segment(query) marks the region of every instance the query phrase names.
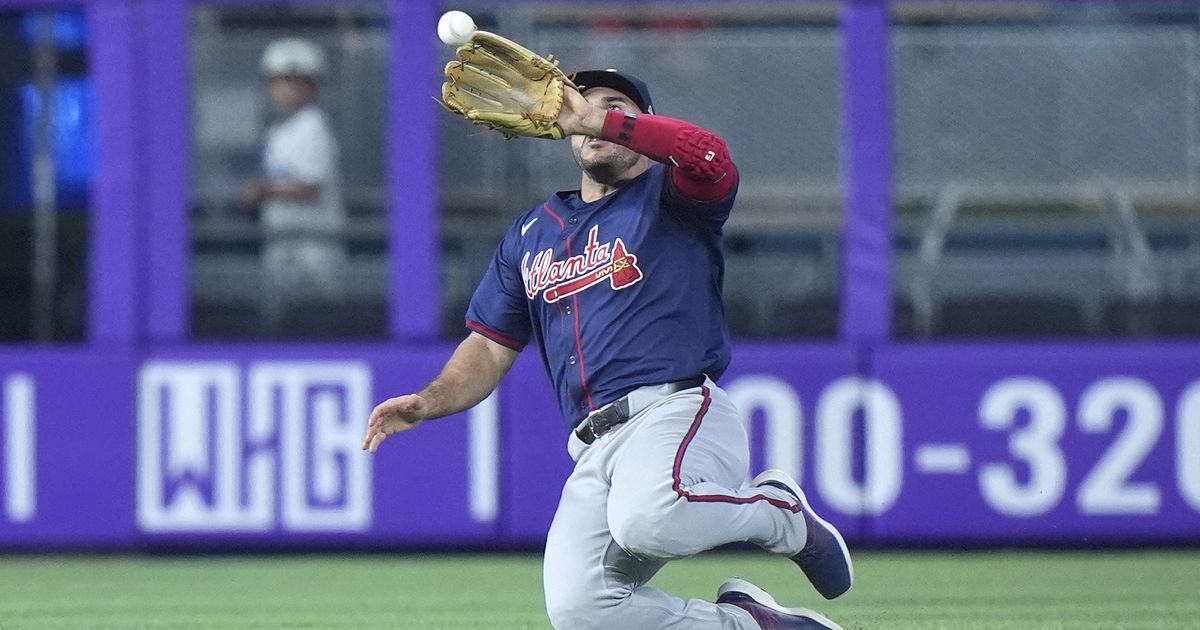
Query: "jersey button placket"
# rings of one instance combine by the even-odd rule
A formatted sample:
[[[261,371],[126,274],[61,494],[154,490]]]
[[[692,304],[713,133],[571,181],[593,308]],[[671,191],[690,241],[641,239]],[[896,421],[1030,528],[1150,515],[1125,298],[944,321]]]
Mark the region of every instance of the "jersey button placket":
[[[568,360],[569,365],[574,365],[577,363],[577,359],[575,355],[571,355]]]

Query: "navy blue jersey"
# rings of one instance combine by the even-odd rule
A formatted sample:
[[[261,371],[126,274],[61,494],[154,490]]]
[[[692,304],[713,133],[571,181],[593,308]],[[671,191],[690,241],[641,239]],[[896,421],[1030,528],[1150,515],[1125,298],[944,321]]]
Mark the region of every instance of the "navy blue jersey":
[[[517,351],[536,338],[567,426],[572,427],[588,413],[641,386],[681,380],[705,374],[716,380],[730,361],[730,347],[722,304],[723,259],[720,236],[736,195],[736,189],[723,200],[703,203],[681,197],[670,183],[667,167],[657,163],[615,192],[586,204],[576,191],[561,192],[519,218],[506,233],[466,312],[468,328]]]

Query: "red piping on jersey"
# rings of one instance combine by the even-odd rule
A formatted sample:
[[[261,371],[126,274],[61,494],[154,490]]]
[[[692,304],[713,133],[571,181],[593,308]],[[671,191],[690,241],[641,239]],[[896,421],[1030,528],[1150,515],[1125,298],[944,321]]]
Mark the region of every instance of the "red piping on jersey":
[[[559,224],[561,229],[565,229],[565,222],[562,217],[561,217],[552,210],[548,202],[543,205],[543,209],[553,217]]]
[[[589,412],[595,409],[587,382],[585,365],[579,326],[581,315],[578,303],[577,295],[572,297],[575,314],[574,319],[574,331],[581,378],[581,384],[587,400]],[[565,229],[566,221],[551,209],[549,203],[545,203],[542,208],[559,223],[561,229]],[[573,255],[570,236],[568,235],[566,243],[568,257]]]
[[[707,502],[741,504],[746,504],[763,501],[775,507],[795,513],[799,513],[802,509],[801,505],[796,505],[760,494],[749,497],[738,497],[726,495],[700,495],[692,494],[688,489],[683,487],[681,479],[681,469],[686,450],[698,431],[703,419],[711,404],[710,390],[705,384],[702,388],[704,399],[694,419],[677,452],[673,467],[673,490],[682,498],[690,502]]]
[[[493,341],[511,349],[516,351],[520,351],[524,348],[525,344],[512,339],[488,328],[477,322],[468,319],[466,322],[467,327],[483,335]]]
[[[589,412],[595,409],[587,382],[585,365],[580,332],[580,320],[582,316],[579,308],[578,295],[572,295],[572,302],[575,310],[574,319],[574,330],[581,377],[581,384],[587,400]],[[570,236],[568,235],[566,242],[568,256],[573,256]]]
[[[590,389],[587,384],[584,360],[581,344],[581,339],[579,329],[579,321],[581,317],[577,295],[572,297],[573,303],[575,310],[575,335],[579,360],[582,386],[587,399],[589,410],[594,410],[595,406],[590,393]]]

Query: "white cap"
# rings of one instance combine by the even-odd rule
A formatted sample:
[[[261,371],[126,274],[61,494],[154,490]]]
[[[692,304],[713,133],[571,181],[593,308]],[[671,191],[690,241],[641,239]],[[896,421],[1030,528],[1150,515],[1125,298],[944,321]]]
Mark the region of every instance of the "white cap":
[[[326,70],[325,56],[321,48],[308,40],[296,38],[288,38],[272,42],[263,53],[260,64],[260,72],[267,77],[288,76],[302,76],[318,78],[324,75]]]

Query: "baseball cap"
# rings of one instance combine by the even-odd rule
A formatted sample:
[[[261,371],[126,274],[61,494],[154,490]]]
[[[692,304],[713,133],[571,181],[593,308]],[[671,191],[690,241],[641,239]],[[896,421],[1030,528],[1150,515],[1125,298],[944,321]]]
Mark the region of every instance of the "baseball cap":
[[[611,69],[593,70],[577,72],[572,77],[573,82],[579,87],[581,92],[590,88],[605,87],[612,89],[628,97],[644,112],[654,114],[651,97],[648,88],[644,82],[636,77]]]
[[[304,76],[316,78],[323,76],[326,70],[326,58],[320,47],[308,40],[297,38],[288,38],[272,42],[265,50],[260,61],[260,72],[266,77],[289,76]]]

